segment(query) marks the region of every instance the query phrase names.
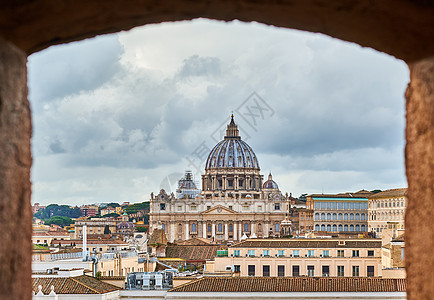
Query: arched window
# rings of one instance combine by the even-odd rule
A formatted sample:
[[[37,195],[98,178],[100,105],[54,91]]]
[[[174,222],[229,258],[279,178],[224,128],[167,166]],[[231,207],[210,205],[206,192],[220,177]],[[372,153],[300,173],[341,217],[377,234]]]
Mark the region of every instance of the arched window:
[[[229,224],[229,232],[233,232],[233,225],[231,224]]]
[[[320,227],[317,223],[315,226],[315,231],[319,231],[320,229]]]
[[[196,223],[192,223],[191,228],[192,232],[196,232],[197,231],[197,227]]]
[[[350,225],[350,231],[354,231],[354,225]]]
[[[348,231],[348,225],[344,225],[344,231]]]
[[[331,226],[329,223],[327,226],[327,231],[330,232],[331,232]]]
[[[218,232],[222,232],[223,230],[223,224],[222,223],[218,223],[218,230],[217,228]]]
[[[327,220],[331,220],[331,214],[329,213],[327,213]]]
[[[275,223],[275,230],[277,233],[280,229],[279,228],[279,223]]]
[[[361,225],[361,231],[364,232],[365,232],[366,228],[365,225]]]
[[[350,215],[350,220],[354,220],[354,214],[352,212]]]
[[[165,224],[163,222],[162,227],[163,231],[165,231]]]
[[[335,232],[337,232],[337,226],[335,223],[332,227],[332,231]]]
[[[361,220],[365,220],[366,217],[364,213],[362,213],[361,216]],[[374,219],[375,221],[375,218]]]
[[[344,214],[340,213],[338,215],[338,220],[342,220],[343,219],[343,215]]]
[[[338,230],[339,232],[343,231],[343,226],[341,225],[338,226]]]
[[[321,213],[321,220],[325,220],[325,213]]]
[[[333,220],[337,220],[337,214],[335,213],[333,213],[332,218]]]
[[[346,212],[344,215],[344,220],[348,220],[348,214]]]
[[[360,220],[360,216],[359,213],[356,213],[355,216],[355,220]]]
[[[249,224],[248,223],[244,223],[244,231],[247,232],[249,231]]]
[[[321,231],[325,231],[325,225],[323,223],[321,226]]]
[[[182,232],[182,224],[180,224],[182,223],[178,224],[178,232]]]
[[[320,217],[319,213],[315,213],[315,220],[319,220],[320,218]]]
[[[355,231],[360,231],[360,226],[358,225],[355,226]]]
[[[208,224],[207,227],[207,232],[211,232],[212,231],[212,227],[211,224]]]

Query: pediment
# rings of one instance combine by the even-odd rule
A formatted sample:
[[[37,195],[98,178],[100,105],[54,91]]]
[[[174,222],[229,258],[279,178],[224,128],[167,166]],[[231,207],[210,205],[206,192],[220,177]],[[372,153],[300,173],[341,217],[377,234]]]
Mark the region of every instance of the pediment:
[[[235,211],[221,205],[217,205],[217,206],[211,208],[207,210],[202,212],[201,214],[205,214],[208,215],[213,214],[211,215],[220,214],[237,214],[239,213]]]

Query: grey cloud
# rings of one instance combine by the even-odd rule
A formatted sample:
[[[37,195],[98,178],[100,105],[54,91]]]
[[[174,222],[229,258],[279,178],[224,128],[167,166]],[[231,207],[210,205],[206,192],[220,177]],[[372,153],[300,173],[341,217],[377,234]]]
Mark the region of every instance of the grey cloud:
[[[212,77],[220,75],[220,62],[219,58],[213,57],[200,57],[198,54],[191,56],[183,61],[183,65],[182,66],[178,73],[178,75],[182,78],[194,77],[201,76],[210,76]]]
[[[42,52],[36,53],[29,57],[29,91],[32,102],[44,102],[85,91],[89,91],[99,87],[111,78],[119,71],[120,67],[119,60],[123,50],[116,36],[110,35],[88,40],[86,42],[74,43],[52,47]],[[32,105],[37,108],[36,104]]]

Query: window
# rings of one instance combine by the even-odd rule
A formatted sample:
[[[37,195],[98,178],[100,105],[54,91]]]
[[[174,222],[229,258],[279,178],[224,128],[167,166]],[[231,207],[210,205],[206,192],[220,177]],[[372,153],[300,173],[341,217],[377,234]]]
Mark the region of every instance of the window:
[[[319,213],[315,213],[315,220],[320,220],[320,216]]]
[[[308,265],[307,268],[307,273],[309,274],[306,274],[310,277],[314,277],[314,266],[312,265]]]
[[[165,210],[166,208],[166,207],[165,203],[160,203],[160,210]]]
[[[335,213],[333,213],[332,218],[333,220],[337,220],[337,214]]]
[[[323,250],[323,257],[329,257],[330,255],[329,254],[329,250]]]
[[[197,210],[197,206],[195,205],[191,205],[191,211],[196,211]]]
[[[321,220],[325,220],[325,216],[326,217],[325,213],[321,213]]]
[[[248,276],[255,276],[255,265],[248,265]]]
[[[229,224],[228,228],[229,227],[228,231],[231,232],[233,232],[233,225],[232,224]]]
[[[196,223],[192,223],[192,224],[191,228],[192,232],[197,232],[197,227]]]
[[[270,266],[268,265],[263,265],[263,277],[270,277]]]
[[[285,255],[284,252],[286,251],[282,250],[278,250],[278,255],[279,257],[283,257]]]
[[[352,276],[355,277],[359,277],[359,266],[352,266]]]
[[[248,211],[249,210],[249,206],[248,205],[244,205],[242,208],[244,209],[242,210]]]
[[[346,276],[344,274],[344,266],[337,266],[337,275],[338,277],[342,277]]]
[[[359,250],[352,250],[352,257],[359,257]]]
[[[280,203],[275,203],[274,209],[276,210],[280,210]]]
[[[367,276],[369,277],[373,277],[375,276],[374,272],[375,273],[374,271],[374,269],[375,271],[374,266],[367,266]]]
[[[234,272],[236,273],[240,273],[240,265],[234,265]]]
[[[279,223],[275,223],[275,232],[278,232],[279,230]]]
[[[314,250],[308,250],[308,252],[307,256],[310,257],[314,257]]]
[[[285,266],[283,265],[278,265],[278,277],[284,277],[285,275]]]
[[[240,250],[234,250],[233,256],[234,255],[235,257],[239,257],[240,255]]]
[[[293,277],[297,277],[300,276],[300,269],[299,265],[293,265],[292,268],[292,275]]]
[[[229,187],[233,187],[233,180],[228,180],[228,185]]]
[[[233,210],[233,206],[229,206],[229,209],[232,210]]]
[[[327,213],[327,220],[331,220],[331,213]]]
[[[248,250],[248,255],[251,256],[255,256],[255,250]]]
[[[374,250],[368,250],[368,257],[373,257],[374,255]]]
[[[293,256],[295,257],[299,257],[300,255],[300,251],[298,250],[293,250]]]
[[[405,247],[401,247],[401,259],[403,262],[404,258],[404,251]]]
[[[262,255],[265,256],[270,256],[270,250],[263,250],[263,251]]]
[[[207,208],[207,210],[211,209],[211,206],[208,205]]]
[[[334,232],[337,232],[337,226],[335,223],[332,228],[333,233]]]
[[[338,220],[342,220],[343,219],[343,215],[344,214],[340,213],[338,215]]]
[[[248,223],[244,223],[244,231],[247,232],[249,231],[249,224]]]
[[[329,267],[330,266],[322,266],[322,276],[324,277],[328,277],[330,276]]]
[[[337,257],[344,257],[344,250],[337,250]]]
[[[222,223],[218,223],[217,230],[219,232],[223,232],[223,224]]]

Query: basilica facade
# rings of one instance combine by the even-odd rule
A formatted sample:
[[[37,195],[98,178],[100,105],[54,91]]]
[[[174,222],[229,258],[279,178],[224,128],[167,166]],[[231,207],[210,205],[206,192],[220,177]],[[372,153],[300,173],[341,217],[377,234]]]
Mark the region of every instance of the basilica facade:
[[[226,242],[237,241],[247,237],[266,237],[279,236],[282,232],[288,233],[288,219],[286,218],[290,208],[290,198],[287,194],[283,195],[270,173],[264,183],[258,160],[252,148],[241,139],[238,128],[232,115],[231,122],[227,125],[226,136],[211,151],[206,161],[205,172],[202,176],[202,190],[198,188],[194,182],[191,172],[186,172],[186,174],[179,182],[176,194],[167,194],[165,190],[161,190],[157,195],[151,194],[150,205],[150,233],[157,227],[163,227],[169,242],[185,240],[195,237],[207,238],[217,242]],[[282,225],[286,228],[282,231]]]

